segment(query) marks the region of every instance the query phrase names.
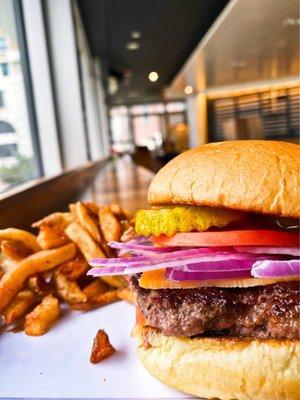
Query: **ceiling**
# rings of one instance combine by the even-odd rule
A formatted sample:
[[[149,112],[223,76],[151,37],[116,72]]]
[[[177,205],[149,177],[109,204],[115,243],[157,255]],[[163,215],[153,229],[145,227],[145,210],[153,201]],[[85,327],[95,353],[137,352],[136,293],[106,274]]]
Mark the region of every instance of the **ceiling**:
[[[285,85],[291,80],[299,80],[299,0],[234,0],[224,11],[221,17],[212,28],[207,38],[201,42],[172,83],[168,91],[168,95],[176,97],[182,94],[186,85],[190,85],[194,88],[194,92],[205,91],[212,94],[225,90],[229,87],[248,85],[253,88],[264,83],[269,83],[282,81]]]
[[[106,76],[114,75],[119,83],[117,92],[113,95],[109,95],[110,104],[125,104],[149,101],[155,101],[161,99],[162,88],[169,84],[227,3],[227,0],[112,0],[78,0],[79,7],[90,47],[93,55],[101,58]],[[126,49],[126,44],[133,40],[141,44],[139,49],[130,51]],[[149,82],[148,75],[152,71],[156,71],[159,75],[159,79],[153,83]],[[142,36],[138,39],[132,40],[131,35],[131,31],[138,31]]]

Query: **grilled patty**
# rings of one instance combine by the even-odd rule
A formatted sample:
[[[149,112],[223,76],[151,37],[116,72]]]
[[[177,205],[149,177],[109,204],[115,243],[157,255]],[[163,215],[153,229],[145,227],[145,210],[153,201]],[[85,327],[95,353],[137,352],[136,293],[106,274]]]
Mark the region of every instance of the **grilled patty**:
[[[137,294],[138,307],[144,315],[151,326],[161,330],[164,335],[190,337],[197,335],[211,336],[222,335],[240,337],[269,338],[285,338],[290,339],[299,338],[300,323],[299,282],[292,282],[278,283],[271,285],[246,288],[207,288],[185,289],[168,289],[152,290],[139,287],[137,277],[131,277],[131,283]]]

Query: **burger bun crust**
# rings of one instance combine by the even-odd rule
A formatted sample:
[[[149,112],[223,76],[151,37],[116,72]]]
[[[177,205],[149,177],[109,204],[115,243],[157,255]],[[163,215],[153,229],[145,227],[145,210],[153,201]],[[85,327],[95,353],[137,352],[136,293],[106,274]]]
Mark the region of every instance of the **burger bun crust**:
[[[237,400],[298,400],[300,391],[299,362],[300,343],[296,340],[279,340],[269,339],[265,340],[230,338],[182,338],[167,336],[150,327],[135,326],[134,335],[139,340],[138,353],[139,359],[147,370],[157,379],[168,386],[183,392],[207,399]]]
[[[300,217],[299,181],[300,177],[299,164],[300,156],[299,145],[291,143],[259,140],[246,140],[242,141],[230,141],[207,144],[187,151],[174,158],[159,171],[152,181],[148,193],[148,202],[153,205],[191,205],[233,209],[250,212],[295,218]]]

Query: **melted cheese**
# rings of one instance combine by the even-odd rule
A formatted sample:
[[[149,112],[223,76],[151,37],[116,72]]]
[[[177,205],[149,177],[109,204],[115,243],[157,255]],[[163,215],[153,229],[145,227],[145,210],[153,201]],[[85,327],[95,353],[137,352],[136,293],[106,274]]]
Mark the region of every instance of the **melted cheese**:
[[[229,279],[212,280],[190,281],[186,281],[178,282],[169,280],[165,278],[165,269],[160,269],[162,270],[157,270],[144,272],[139,280],[140,287],[147,289],[172,289],[187,288],[210,287],[239,287],[241,288],[246,287],[250,287],[266,285],[273,284],[277,282],[284,282],[288,281],[299,280],[299,277],[279,278],[251,278]]]

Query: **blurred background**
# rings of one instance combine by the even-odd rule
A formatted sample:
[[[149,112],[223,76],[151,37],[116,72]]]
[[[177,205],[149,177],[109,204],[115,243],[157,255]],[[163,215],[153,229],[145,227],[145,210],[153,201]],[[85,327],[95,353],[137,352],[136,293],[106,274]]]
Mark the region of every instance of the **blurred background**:
[[[0,192],[7,191],[24,182],[44,177],[49,177],[111,156],[129,158],[155,172],[174,156],[190,147],[212,141],[240,139],[272,139],[298,142],[299,135],[299,0],[31,0],[0,0]]]

